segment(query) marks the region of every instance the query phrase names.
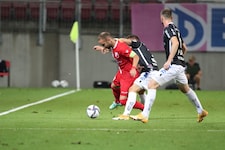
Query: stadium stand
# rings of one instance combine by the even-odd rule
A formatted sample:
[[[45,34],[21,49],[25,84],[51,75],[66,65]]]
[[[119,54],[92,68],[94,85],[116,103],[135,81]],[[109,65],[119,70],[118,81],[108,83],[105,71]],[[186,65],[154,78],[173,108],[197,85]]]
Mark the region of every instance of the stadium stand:
[[[94,3],[95,4],[94,7],[94,18],[98,21],[104,21],[108,20],[109,10],[109,1],[107,0],[95,0]]]
[[[2,23],[1,30],[16,29],[17,27],[21,29],[29,26],[29,29],[33,29],[36,30],[38,26],[37,22],[39,21],[40,9],[40,2],[44,4],[46,1],[46,8],[47,12],[46,17],[47,30],[52,28],[54,30],[58,28],[68,29],[71,27],[71,23],[77,18],[79,14],[77,14],[76,6],[77,0],[48,0],[44,1],[36,0],[0,0],[0,4],[1,22]],[[98,33],[103,26],[106,30],[111,29],[116,32],[119,25],[118,23],[120,19],[120,0],[80,0],[82,5],[81,6],[81,23],[83,28],[82,32],[85,32],[89,34]],[[123,0],[123,21],[124,29],[130,32],[131,16],[131,4],[136,3],[190,3],[210,1],[211,3],[222,2],[224,3],[224,0],[161,0]],[[97,30],[93,30],[92,27],[98,28]],[[29,24],[25,23],[28,20]],[[18,30],[16,31],[22,31]]]
[[[93,15],[92,16],[93,12],[93,7],[94,3],[93,5],[93,0],[81,0],[82,5],[81,12],[81,17],[83,21],[90,21],[91,20]]]
[[[12,3],[13,13],[13,18],[17,20],[27,20],[28,7],[28,3],[24,1],[25,2],[14,2]]]
[[[113,21],[119,21],[120,17],[120,0],[114,0],[112,1],[111,1],[110,5],[111,11],[110,16]]]
[[[48,1],[46,2],[47,16],[47,20],[50,21],[58,21],[59,20],[60,8],[60,2],[54,2]]]
[[[6,20],[10,19],[11,17],[12,3],[13,2],[0,2],[1,8],[0,6],[1,10],[1,19]]]
[[[75,16],[76,4],[75,2],[70,0],[71,1],[65,0],[63,0],[61,3],[61,20],[63,21],[70,22],[74,21]]]
[[[39,17],[39,12],[40,6],[39,2],[29,2],[28,6],[29,8],[29,16],[30,20],[34,20],[35,21],[36,20],[37,21]]]

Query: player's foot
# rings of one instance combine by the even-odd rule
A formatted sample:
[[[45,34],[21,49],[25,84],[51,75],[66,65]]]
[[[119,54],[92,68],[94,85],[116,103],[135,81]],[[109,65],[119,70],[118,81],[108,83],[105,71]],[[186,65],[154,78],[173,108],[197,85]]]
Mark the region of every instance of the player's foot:
[[[130,115],[130,118],[134,120],[140,121],[144,123],[147,123],[148,122],[148,118],[142,115],[144,114],[140,113],[137,115]]]
[[[197,87],[197,90],[201,90],[201,88],[199,87]]]
[[[113,102],[109,107],[110,110],[114,109],[118,106],[122,106],[122,104],[120,103]]]
[[[114,120],[129,120],[129,115],[122,115],[124,114],[120,115],[117,117],[111,118]]]
[[[207,116],[208,114],[209,113],[205,110],[203,110],[201,114],[198,114],[198,117],[197,122],[199,122],[199,123],[203,121],[203,118]]]

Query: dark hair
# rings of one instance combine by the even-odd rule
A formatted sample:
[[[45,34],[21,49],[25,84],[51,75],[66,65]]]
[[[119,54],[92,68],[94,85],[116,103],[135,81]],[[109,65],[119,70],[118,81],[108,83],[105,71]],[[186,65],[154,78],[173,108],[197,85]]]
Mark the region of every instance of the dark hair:
[[[137,39],[135,40],[140,41],[139,37],[136,35],[129,35],[128,34],[127,39]]]
[[[166,18],[172,18],[172,10],[167,8],[166,8],[161,11],[161,15]]]

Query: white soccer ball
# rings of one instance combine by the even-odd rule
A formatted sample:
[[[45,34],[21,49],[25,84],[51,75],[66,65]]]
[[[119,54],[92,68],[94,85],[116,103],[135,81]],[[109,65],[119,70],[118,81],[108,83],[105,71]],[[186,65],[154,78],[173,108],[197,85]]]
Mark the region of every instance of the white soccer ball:
[[[61,80],[60,83],[61,87],[65,88],[69,86],[68,82],[65,80]]]
[[[53,87],[58,87],[60,85],[60,81],[56,80],[53,80],[51,84]]]
[[[89,105],[86,110],[87,114],[88,117],[93,119],[98,117],[100,114],[100,108],[98,106],[94,105]]]

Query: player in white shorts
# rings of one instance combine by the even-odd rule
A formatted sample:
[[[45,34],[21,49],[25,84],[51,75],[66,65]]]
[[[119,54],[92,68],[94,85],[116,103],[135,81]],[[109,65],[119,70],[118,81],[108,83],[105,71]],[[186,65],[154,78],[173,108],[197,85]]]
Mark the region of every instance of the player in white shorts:
[[[158,68],[156,60],[155,61],[154,57],[144,43],[140,42],[138,37],[135,35],[131,35],[126,38],[128,39],[120,39],[120,40],[125,42],[132,47],[133,51],[139,56],[139,62],[141,73],[139,77],[135,80],[133,84],[129,89],[128,98],[126,104],[125,109],[123,114],[113,118],[113,120],[128,120],[132,109],[133,109],[133,107],[136,102],[138,92],[142,103],[144,103],[145,99],[145,95],[144,91],[148,89],[148,84],[150,80],[152,75],[158,73]]]
[[[203,118],[207,116],[208,112],[204,110],[195,92],[189,87],[187,78],[186,77],[185,72],[185,68],[186,64],[185,63],[183,54],[187,51],[187,47],[184,43],[179,30],[174,24],[172,21],[172,10],[168,9],[165,9],[161,11],[160,16],[161,21],[164,27],[164,33],[163,37],[164,47],[166,55],[166,61],[163,66],[163,68],[159,70],[159,73],[153,76],[152,75],[152,80],[149,81],[148,88],[143,111],[137,115],[133,116],[130,116],[132,119],[140,121],[144,123],[147,123],[151,109],[156,97],[156,90],[157,88],[174,79],[175,80],[177,84],[179,89],[187,96],[190,101],[195,107],[197,111],[198,115],[197,120],[198,122],[202,122]]]
[[[176,84],[188,84],[188,81],[185,74],[185,67],[184,67],[180,65],[179,65],[174,64],[170,65],[168,70],[166,70],[163,68],[160,69],[158,74],[157,74],[151,77],[161,86],[167,83],[172,80],[175,80]]]

